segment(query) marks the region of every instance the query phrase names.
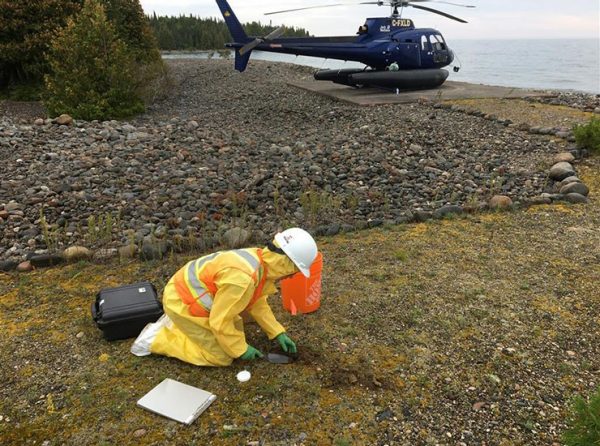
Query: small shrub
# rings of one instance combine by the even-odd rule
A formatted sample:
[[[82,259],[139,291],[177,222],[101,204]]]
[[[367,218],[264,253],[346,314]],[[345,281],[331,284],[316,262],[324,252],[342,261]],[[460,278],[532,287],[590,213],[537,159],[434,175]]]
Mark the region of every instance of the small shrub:
[[[569,425],[569,429],[563,436],[563,440],[566,446],[600,446],[600,386],[587,402],[583,397],[579,397],[575,398],[572,409],[572,413]]]
[[[600,119],[594,117],[588,124],[577,125],[573,130],[576,141],[578,147],[588,149],[600,153]]]
[[[57,34],[48,59],[52,73],[45,78],[47,90],[45,104],[51,116],[67,113],[74,117],[87,120],[117,118],[124,118],[144,111],[144,105],[136,90],[135,68],[134,55],[118,36],[113,25],[107,19],[104,8],[98,0],[86,0],[81,12],[73,19],[69,19],[67,26]]]
[[[332,194],[325,191],[310,190],[303,193],[300,198],[300,202],[308,222],[312,225],[323,222],[332,221],[338,214],[341,208],[342,200]]]

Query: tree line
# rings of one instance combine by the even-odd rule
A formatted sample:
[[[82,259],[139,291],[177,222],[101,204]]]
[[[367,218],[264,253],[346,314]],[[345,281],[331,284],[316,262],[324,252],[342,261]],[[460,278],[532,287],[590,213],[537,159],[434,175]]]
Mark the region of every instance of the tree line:
[[[66,28],[77,16],[84,6],[84,0],[1,0],[0,15],[0,90],[20,85],[40,83],[49,71],[48,55],[51,47],[62,29]],[[148,25],[147,19],[138,0],[98,0],[104,9],[104,13],[120,39],[129,47],[136,61],[144,63],[160,59],[154,35]]]
[[[160,50],[212,50],[224,48],[225,43],[233,41],[228,29],[224,21],[216,18],[202,18],[191,15],[169,16],[158,16],[154,14],[147,17],[158,43]],[[249,36],[265,36],[278,27],[271,25],[266,25],[254,21],[243,25],[246,32]],[[285,37],[307,37],[311,35],[305,29],[293,27],[286,27]]]
[[[50,117],[65,113],[77,118],[90,120],[125,117],[141,112],[164,79],[164,67],[155,38],[139,0],[1,0],[0,17],[0,96],[18,100],[43,100]]]
[[[90,120],[120,118],[136,114],[144,110],[146,104],[162,91],[166,81],[166,71],[159,50],[219,50],[232,39],[224,21],[211,18],[205,19],[193,16],[161,17],[145,15],[139,0],[0,0],[0,96],[18,100],[42,100],[51,117],[68,113],[74,118]],[[274,30],[274,26],[254,22],[244,25],[249,36],[264,36]],[[287,27],[285,36],[309,36],[305,30]]]

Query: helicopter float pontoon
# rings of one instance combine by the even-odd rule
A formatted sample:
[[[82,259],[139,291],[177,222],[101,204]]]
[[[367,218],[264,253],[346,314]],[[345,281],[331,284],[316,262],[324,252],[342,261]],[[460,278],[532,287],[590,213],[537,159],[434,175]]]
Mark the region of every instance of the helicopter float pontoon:
[[[315,74],[315,79],[329,81],[354,87],[371,86],[406,90],[435,88],[440,86],[448,79],[449,72],[443,68],[449,66],[454,61],[454,54],[439,31],[431,28],[416,28],[412,19],[403,18],[401,12],[406,6],[434,13],[462,23],[467,21],[441,11],[418,4],[437,0],[385,0],[355,3],[359,5],[388,5],[393,9],[389,17],[368,18],[354,36],[331,37],[281,38],[285,28],[281,27],[264,37],[248,37],[226,0],[216,0],[231,34],[235,41],[225,46],[235,50],[235,69],[242,72],[246,69],[252,51],[254,50],[359,62],[365,65],[364,69],[319,70]],[[266,15],[276,14],[336,6],[349,6],[348,2],[291,9],[267,13]],[[438,3],[472,8],[475,6],[439,1]]]

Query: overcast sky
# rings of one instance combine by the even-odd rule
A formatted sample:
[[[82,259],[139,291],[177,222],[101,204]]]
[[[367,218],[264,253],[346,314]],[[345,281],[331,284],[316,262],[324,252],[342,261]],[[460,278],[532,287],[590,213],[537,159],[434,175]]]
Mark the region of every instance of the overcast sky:
[[[432,27],[441,30],[447,39],[470,39],[489,38],[493,39],[528,38],[600,38],[600,0],[454,0],[455,3],[475,4],[476,9],[469,9],[432,2],[427,5],[467,20],[469,24],[461,24],[437,15],[420,11],[413,8],[406,8],[403,16],[413,18],[417,27]],[[269,16],[264,16],[264,12],[301,7],[346,2],[346,0],[290,0],[286,1],[248,0],[228,0],[233,10],[241,22],[258,21],[265,23],[282,24],[301,27],[318,36],[353,35],[366,17],[388,16],[390,12],[389,7],[378,7],[374,5],[345,6]],[[204,17],[222,17],[214,0],[140,0],[146,13],[155,12],[159,15],[195,14]]]

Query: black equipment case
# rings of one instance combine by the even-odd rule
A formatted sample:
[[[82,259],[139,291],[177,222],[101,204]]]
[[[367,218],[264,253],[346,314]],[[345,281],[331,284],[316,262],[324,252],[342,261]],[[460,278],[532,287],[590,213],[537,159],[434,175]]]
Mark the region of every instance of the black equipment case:
[[[106,340],[110,341],[137,337],[146,324],[154,322],[163,314],[162,304],[158,299],[155,287],[148,281],[114,288],[102,289],[97,295],[91,309],[93,318],[97,325],[101,329]]]

